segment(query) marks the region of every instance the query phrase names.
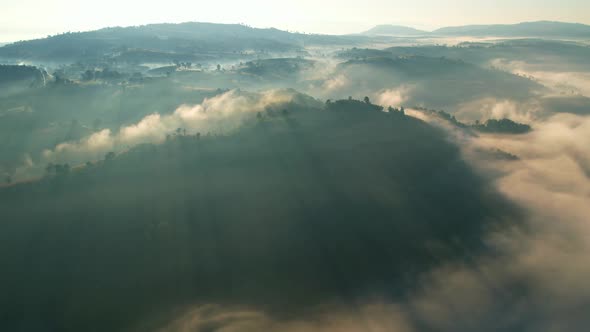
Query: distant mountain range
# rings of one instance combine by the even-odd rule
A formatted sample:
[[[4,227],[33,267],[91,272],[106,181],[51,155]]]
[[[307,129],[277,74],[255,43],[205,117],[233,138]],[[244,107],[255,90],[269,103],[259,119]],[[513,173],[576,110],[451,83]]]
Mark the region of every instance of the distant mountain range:
[[[443,28],[430,32],[402,26],[390,25],[380,25],[362,34],[350,35],[328,35],[293,33],[272,28],[262,29],[236,24],[223,24],[191,22],[176,24],[153,24],[141,26],[104,28],[99,30],[83,32],[70,32],[41,39],[18,42],[0,46],[0,59],[15,61],[47,61],[62,62],[95,61],[141,63],[166,63],[176,61],[198,62],[231,57],[238,57],[242,54],[280,54],[305,54],[306,46],[314,45],[350,47],[367,44],[373,37],[388,36],[430,36],[434,37],[451,36],[542,37],[590,38],[590,26],[581,24],[540,21],[508,25],[477,25]]]
[[[412,36],[421,35],[444,36],[471,36],[482,37],[486,36],[507,37],[551,37],[590,38],[590,25],[571,23],[544,21],[539,21],[535,22],[527,22],[515,24],[473,25],[450,27],[445,27],[431,32],[419,30],[412,28],[394,25],[379,25],[361,34],[371,36],[381,35],[398,36]]]
[[[439,29],[433,32],[439,35],[457,35],[480,36],[525,37],[578,37],[585,38],[590,37],[590,26],[581,24],[559,22],[540,21],[536,22],[530,22],[508,25],[474,25],[454,27],[448,27]]]

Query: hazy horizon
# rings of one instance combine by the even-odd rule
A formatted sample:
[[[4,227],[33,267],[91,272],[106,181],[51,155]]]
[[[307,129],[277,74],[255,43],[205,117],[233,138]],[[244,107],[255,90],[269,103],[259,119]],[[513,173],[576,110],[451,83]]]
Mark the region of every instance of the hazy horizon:
[[[377,25],[387,24],[400,25],[426,30],[434,30],[442,27],[478,24],[511,24],[536,21],[555,21],[573,23],[590,24],[590,3],[577,0],[558,1],[554,0],[532,1],[521,1],[517,4],[505,0],[488,3],[477,1],[458,0],[449,2],[439,2],[431,0],[422,0],[409,4],[395,1],[372,0],[359,3],[340,3],[330,0],[319,5],[311,1],[290,1],[279,3],[266,0],[257,0],[252,2],[220,1],[205,5],[196,4],[181,0],[167,1],[166,5],[146,4],[134,1],[121,3],[110,0],[101,2],[62,0],[47,3],[37,0],[28,0],[2,6],[5,18],[0,24],[0,43],[40,38],[69,31],[86,31],[115,26],[131,26],[161,23],[204,22],[228,24],[244,24],[258,28],[270,28],[307,33],[330,34],[350,34],[365,31]],[[24,21],[21,15],[31,8],[35,9]],[[269,12],[275,12],[283,10],[284,15],[268,15]]]

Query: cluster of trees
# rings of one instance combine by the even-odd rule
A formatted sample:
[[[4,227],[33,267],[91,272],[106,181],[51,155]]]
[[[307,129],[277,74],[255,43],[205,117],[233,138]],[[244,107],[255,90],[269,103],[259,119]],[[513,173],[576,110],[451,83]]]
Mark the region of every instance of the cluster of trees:
[[[497,120],[495,119],[489,119],[483,124],[478,121],[473,125],[471,127],[478,131],[492,133],[520,134],[528,133],[532,130],[531,126],[526,124],[518,123],[506,118]]]
[[[435,112],[438,116],[444,120],[445,120],[458,127],[462,128],[466,128],[468,126],[467,125],[457,120],[455,116],[451,114],[441,110]]]
[[[388,112],[394,114],[406,115],[405,114],[405,109],[402,105],[400,108],[397,108],[389,106],[388,108]]]
[[[311,68],[313,61],[304,59],[300,57],[295,58],[261,59],[244,63],[240,63],[240,71],[244,73],[262,76],[284,77],[296,74],[302,70]]]
[[[530,125],[516,122],[506,118],[500,119],[488,119],[486,122],[482,123],[478,120],[472,125],[468,125],[457,120],[455,116],[442,110],[434,111],[422,108],[417,108],[430,114],[435,115],[441,119],[446,121],[460,128],[469,128],[480,132],[493,133],[516,134],[522,134],[530,132],[532,129]]]
[[[348,97],[348,99],[344,100],[339,100],[333,101],[330,99],[327,100],[325,106],[327,110],[332,111],[349,111],[347,112],[356,111],[383,111],[383,107],[371,103],[369,97],[364,97],[363,101],[354,99],[352,97]]]
[[[382,111],[385,109],[381,106],[371,103],[369,96],[365,96],[362,101],[354,99],[350,96],[347,98],[349,99],[332,101],[331,99],[327,99],[325,106],[327,110],[344,111]],[[400,108],[389,106],[386,111],[391,114],[405,116],[405,109],[402,105]]]
[[[70,173],[71,169],[70,165],[68,163],[62,164],[58,164],[50,163],[46,166],[45,171],[46,169],[46,174],[52,176],[56,176],[65,175]]]
[[[166,135],[166,140],[170,140],[173,137],[182,136],[186,136],[186,129],[181,128],[177,128],[173,133],[169,134]]]
[[[123,75],[117,71],[111,70],[109,68],[105,68],[101,70],[86,70],[83,74],[82,72],[81,79],[84,81],[89,81],[99,79],[119,79],[123,77]]]
[[[0,84],[23,80],[31,80],[34,82],[38,82],[42,83],[44,78],[47,74],[45,71],[34,66],[20,65],[0,65]]]
[[[192,62],[182,62],[177,60],[173,60],[174,65],[178,68],[181,69],[188,69],[192,68],[193,65]],[[199,64],[196,66],[199,68],[201,68],[201,65]]]
[[[169,141],[175,138],[185,137],[192,138],[196,140],[198,140],[201,138],[201,134],[202,133],[198,132],[193,135],[187,134],[187,130],[184,128],[180,128],[180,127],[176,129],[171,134],[167,134],[166,137],[166,141]]]

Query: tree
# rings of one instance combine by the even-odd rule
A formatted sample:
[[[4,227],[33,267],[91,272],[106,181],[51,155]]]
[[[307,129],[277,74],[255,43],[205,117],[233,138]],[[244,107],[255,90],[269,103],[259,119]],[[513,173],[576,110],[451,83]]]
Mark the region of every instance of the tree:
[[[221,68],[220,64],[217,64],[217,71],[221,71]]]
[[[45,168],[46,173],[51,174],[55,171],[55,165],[52,163],[48,163],[46,167]]]
[[[364,99],[363,99],[366,104],[370,104],[370,100],[368,96],[365,96]]]
[[[257,112],[257,115],[256,116],[259,121],[262,120],[262,113],[261,112]]]
[[[114,159],[115,157],[115,153],[111,151],[112,152],[108,152],[105,156],[105,161],[110,161]]]

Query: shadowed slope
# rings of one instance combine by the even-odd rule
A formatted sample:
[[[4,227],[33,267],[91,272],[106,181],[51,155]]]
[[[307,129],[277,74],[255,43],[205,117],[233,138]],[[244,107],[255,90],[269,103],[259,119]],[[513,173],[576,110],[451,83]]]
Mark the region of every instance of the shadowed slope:
[[[36,183],[1,189],[0,264],[9,272],[0,275],[0,326],[6,330],[89,331],[120,330],[192,303],[216,303],[261,308],[279,316],[294,315],[315,305],[338,302],[349,303],[368,295],[396,296],[412,285],[419,273],[450,259],[468,261],[471,254],[483,249],[482,234],[487,228],[517,212],[485,184],[461,158],[458,148],[448,142],[440,131],[416,119],[392,113],[330,109],[325,111],[269,112],[230,136],[179,136],[160,146],[145,145],[112,159]]]

